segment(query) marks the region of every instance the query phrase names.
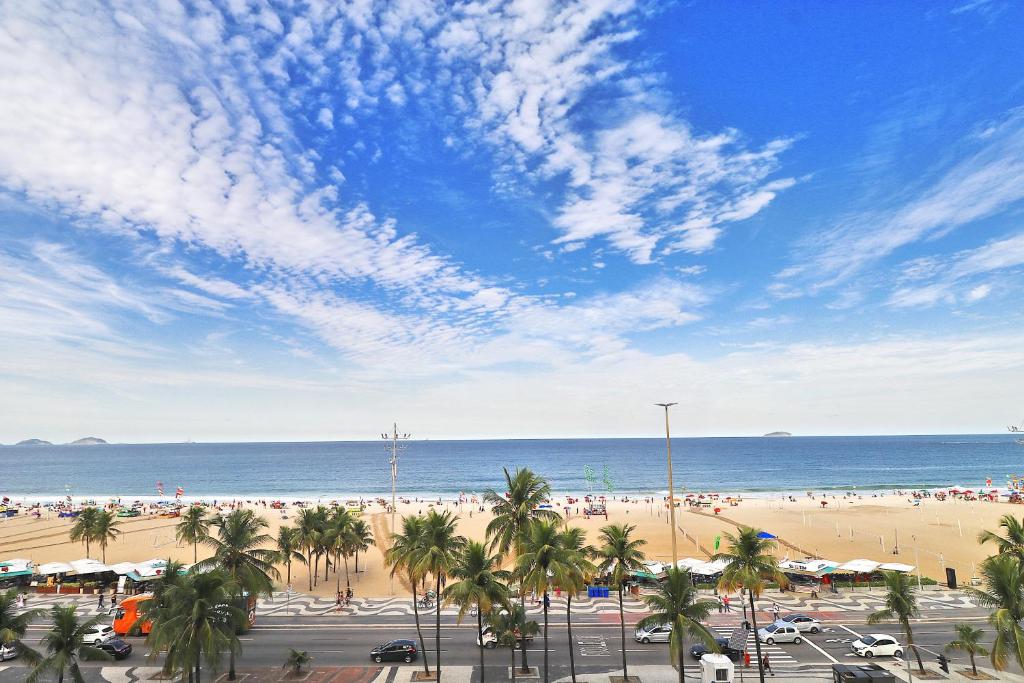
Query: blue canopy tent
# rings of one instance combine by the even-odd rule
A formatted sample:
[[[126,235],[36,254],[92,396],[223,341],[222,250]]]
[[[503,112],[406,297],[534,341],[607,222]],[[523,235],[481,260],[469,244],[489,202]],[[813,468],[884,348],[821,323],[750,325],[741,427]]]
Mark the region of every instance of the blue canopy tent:
[[[778,537],[766,531],[762,531],[758,533],[758,538],[767,539],[774,539]]]

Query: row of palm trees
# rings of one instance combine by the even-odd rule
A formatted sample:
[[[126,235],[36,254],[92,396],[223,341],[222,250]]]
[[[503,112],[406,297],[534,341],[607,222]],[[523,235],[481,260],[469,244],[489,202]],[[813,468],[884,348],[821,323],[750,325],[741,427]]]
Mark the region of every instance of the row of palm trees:
[[[425,515],[403,516],[401,532],[393,534],[385,559],[393,574],[404,578],[412,589],[415,621],[426,676],[432,675],[420,618],[418,597],[431,583],[438,598],[435,607],[435,676],[439,681],[442,669],[440,642],[440,619],[442,604],[458,605],[460,622],[471,610],[476,615],[482,682],[485,676],[483,624],[487,618],[500,644],[509,646],[513,659],[517,642],[522,643],[534,628],[539,628],[543,639],[543,681],[549,682],[549,593],[556,587],[566,594],[566,627],[572,643],[572,600],[596,575],[606,576],[618,594],[623,675],[628,678],[624,608],[624,589],[631,574],[642,569],[644,540],[635,537],[635,525],[609,524],[600,529],[598,547],[587,545],[585,530],[567,524],[552,510],[539,507],[550,494],[549,483],[526,468],[512,473],[505,469],[505,492],[487,491],[484,500],[491,505],[493,516],[484,542],[469,540],[457,534],[457,515],[431,510]],[[674,627],[670,649],[671,662],[678,668],[681,682],[684,678],[684,642],[687,637],[700,640],[713,650],[716,646],[713,634],[701,623],[718,603],[700,599],[688,572],[673,568],[655,593],[643,597],[652,613],[640,625],[671,623]],[[736,538],[726,534],[733,551],[719,556],[730,561],[722,580],[723,588],[745,587],[751,594],[751,605],[767,579],[780,580],[781,575],[771,556],[772,542],[758,537],[756,529],[742,529]],[[525,620],[525,595],[530,591],[542,597],[543,627]],[[521,672],[529,672],[526,647],[521,647]],[[570,648],[570,676],[576,681],[574,649]]]
[[[116,514],[110,510],[89,506],[82,509],[76,518],[69,532],[71,542],[81,542],[86,546],[86,557],[90,556],[91,544],[96,543],[101,549],[103,563],[106,563],[105,552],[110,542],[114,541],[120,533]]]

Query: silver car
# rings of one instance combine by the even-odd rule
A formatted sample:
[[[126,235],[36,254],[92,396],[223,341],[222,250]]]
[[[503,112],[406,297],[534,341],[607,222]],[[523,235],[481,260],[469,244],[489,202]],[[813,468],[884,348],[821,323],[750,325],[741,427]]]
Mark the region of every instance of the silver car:
[[[816,634],[821,631],[821,622],[817,619],[805,614],[793,613],[783,617],[778,621],[786,622],[797,627],[801,633],[808,633]]]
[[[653,642],[669,642],[672,631],[672,624],[668,624],[642,628],[638,626],[635,630],[634,637],[636,641],[645,644]]]
[[[19,653],[17,643],[13,642],[5,644],[0,644],[0,662],[2,662],[11,659],[15,659]]]
[[[798,644],[802,642],[799,629],[796,626],[780,620],[766,627],[759,629],[757,633],[758,639],[762,642],[771,645],[777,642],[782,643],[790,642]]]

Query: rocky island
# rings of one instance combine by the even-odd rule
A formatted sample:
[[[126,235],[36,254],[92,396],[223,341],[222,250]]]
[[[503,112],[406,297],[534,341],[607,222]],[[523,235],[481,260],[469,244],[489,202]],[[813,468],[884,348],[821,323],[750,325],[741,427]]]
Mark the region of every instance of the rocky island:
[[[105,445],[109,443],[101,438],[95,437],[86,437],[73,441],[68,445]]]
[[[791,437],[792,435],[791,433],[784,431],[775,431],[762,435],[765,437]]]
[[[32,438],[32,439],[23,440],[15,444],[17,446],[49,446],[53,445],[52,443],[41,439]]]

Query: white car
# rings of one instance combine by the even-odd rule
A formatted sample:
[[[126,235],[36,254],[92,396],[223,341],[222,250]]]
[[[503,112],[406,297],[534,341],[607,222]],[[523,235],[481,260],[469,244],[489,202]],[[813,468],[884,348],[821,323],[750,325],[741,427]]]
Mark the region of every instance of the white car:
[[[758,630],[757,636],[760,641],[765,643],[771,645],[777,642],[782,643],[788,642],[798,644],[802,642],[799,629],[796,626],[780,620],[770,625]]]
[[[805,614],[793,613],[783,617],[779,620],[796,626],[801,633],[808,633],[816,634],[820,632],[821,628],[821,622],[814,618]]]
[[[672,624],[663,625],[651,626],[645,629],[638,626],[635,628],[634,637],[636,641],[645,644],[653,642],[669,642],[672,632]]]
[[[892,636],[884,634],[871,634],[862,637],[852,643],[851,648],[856,655],[868,658],[876,656],[892,656],[898,658],[902,658],[903,654],[902,648],[898,641]]]
[[[87,644],[96,645],[107,642],[115,637],[114,629],[109,625],[96,625],[86,632],[83,639]]]
[[[477,645],[494,649],[497,645],[497,637],[493,628],[489,625],[483,627],[483,629],[477,640]],[[516,648],[521,648],[522,644],[522,638],[517,638]],[[528,635],[526,639],[530,643],[533,639],[533,635]]]
[[[16,658],[19,652],[17,643],[11,642],[12,643],[0,644],[0,662]]]

